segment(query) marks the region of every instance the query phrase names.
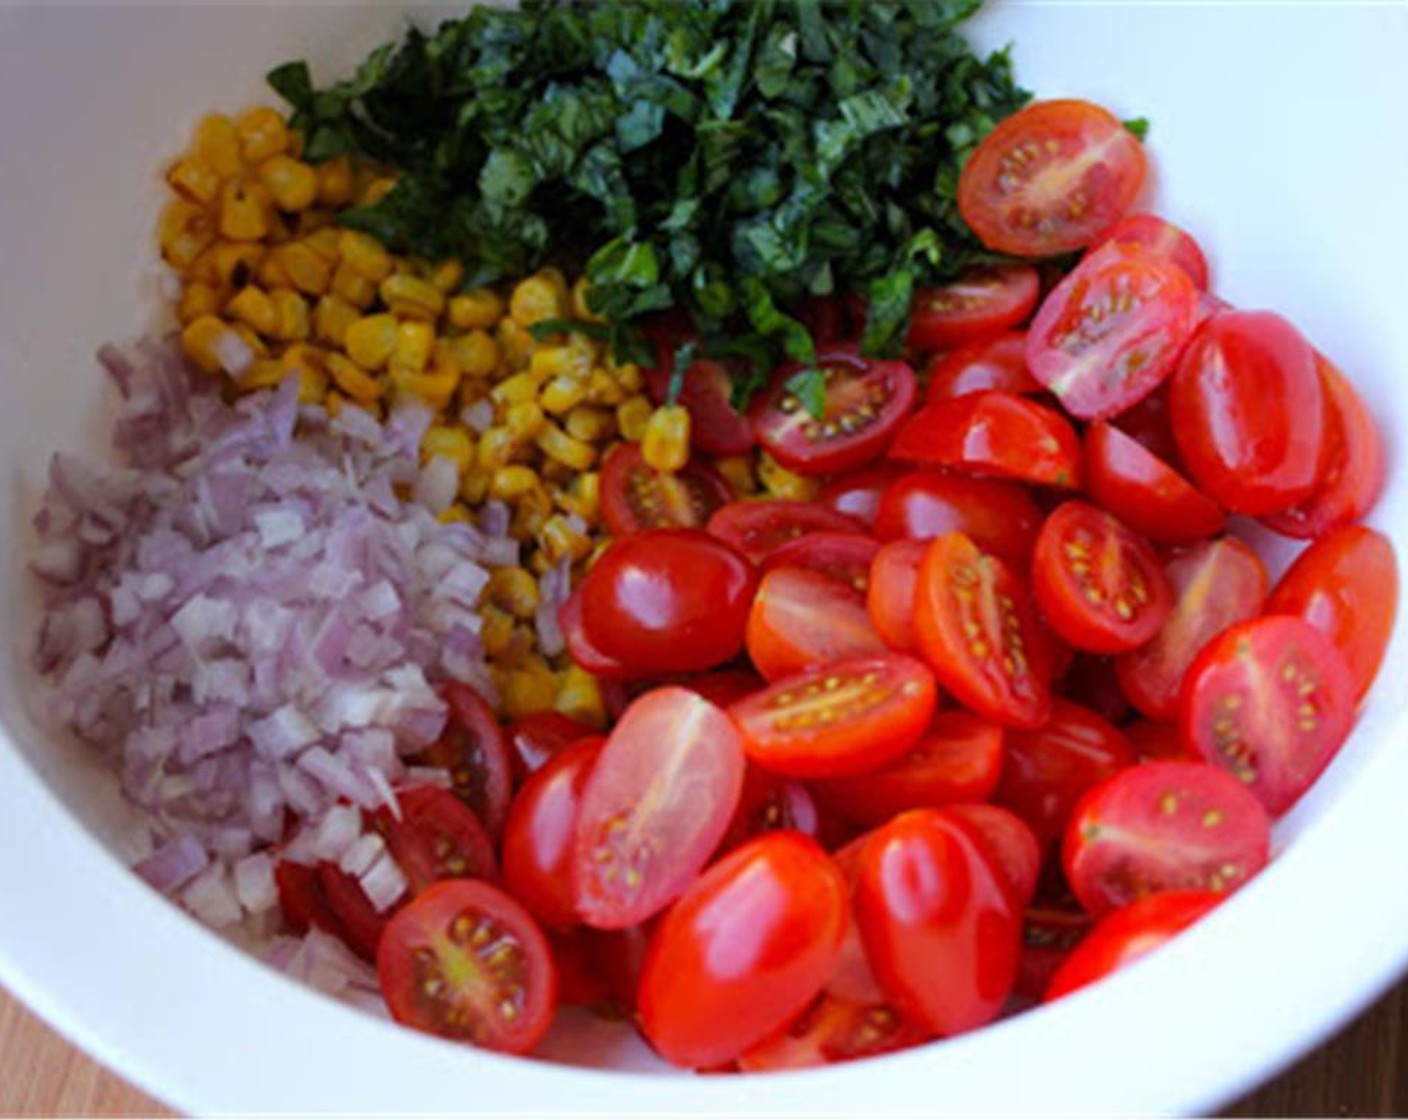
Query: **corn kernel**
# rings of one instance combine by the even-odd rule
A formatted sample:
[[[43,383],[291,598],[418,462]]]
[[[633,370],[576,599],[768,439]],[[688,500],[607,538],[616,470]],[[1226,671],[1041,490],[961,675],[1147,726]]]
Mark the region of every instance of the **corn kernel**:
[[[537,466],[541,480],[548,486],[556,504],[562,505],[558,498],[558,493],[569,484],[577,473],[554,459],[543,458]]]
[[[538,344],[529,331],[512,318],[504,317],[496,326],[497,341],[506,366],[510,371],[518,371],[527,367]]]
[[[363,311],[368,310],[377,298],[376,283],[355,271],[344,259],[335,268],[330,281],[330,290],[353,306]]]
[[[545,269],[517,284],[510,295],[509,314],[524,329],[544,320],[566,318],[569,310],[565,284],[561,274],[551,269]]]
[[[611,439],[617,434],[617,425],[616,416],[611,410],[595,405],[581,404],[571,409],[567,414],[564,421],[564,427],[568,434],[576,439],[591,443],[601,443]]]
[[[299,382],[299,400],[303,403],[321,403],[329,389],[329,378],[326,369],[326,355],[318,348],[303,344],[296,344],[288,347],[281,356],[280,360],[288,374],[297,377]]]
[[[538,394],[538,381],[527,371],[510,376],[497,384],[490,390],[490,396],[496,403],[506,406],[536,401]]]
[[[419,374],[428,367],[435,342],[433,327],[428,323],[417,321],[398,322],[394,346],[390,359],[390,369],[397,374]]]
[[[480,468],[476,466],[467,471],[461,479],[460,494],[463,500],[471,506],[478,507],[486,500],[492,477],[491,472]]]
[[[397,181],[392,177],[379,177],[371,180],[360,192],[357,199],[358,204],[362,206],[372,206],[384,199],[395,187]]]
[[[759,480],[769,496],[779,499],[807,501],[813,501],[821,488],[817,480],[799,475],[783,467],[765,451],[759,455],[758,470]]]
[[[568,346],[541,346],[530,355],[529,370],[541,381],[555,376],[569,378],[580,383],[589,376],[591,367],[590,356],[582,353],[579,349]],[[585,396],[585,385],[581,392]]]
[[[352,271],[378,285],[393,273],[394,260],[378,240],[368,235],[354,230],[343,230],[340,235],[339,244],[341,258]]]
[[[752,457],[748,455],[737,455],[715,459],[714,465],[736,495],[741,497],[753,494],[757,489],[757,482],[754,471]]]
[[[344,346],[348,328],[360,318],[358,309],[336,294],[328,294],[319,299],[314,308],[313,323],[314,336],[321,342],[340,348]]]
[[[212,374],[230,370],[231,366],[247,365],[254,357],[253,352],[242,346],[238,335],[229,324],[213,315],[197,317],[182,330],[181,339],[183,353],[202,371]]]
[[[202,207],[210,207],[220,194],[221,177],[207,164],[197,157],[188,156],[177,161],[167,172],[167,182],[178,195],[187,201]]]
[[[468,378],[483,379],[492,375],[498,370],[501,356],[498,344],[493,337],[483,330],[475,329],[450,341],[463,374]]]
[[[462,503],[456,502],[441,513],[438,519],[441,523],[473,523],[474,517],[470,509]]]
[[[580,380],[565,376],[556,376],[543,387],[540,398],[540,403],[547,412],[560,416],[568,413],[585,398],[586,389]]]
[[[494,470],[489,489],[490,496],[503,501],[515,501],[539,487],[539,480],[532,469],[523,465],[507,465]]]
[[[340,231],[336,224],[336,217],[330,210],[311,207],[299,213],[296,217],[295,233],[301,239],[305,240],[331,264],[336,264],[340,258],[338,246]]]
[[[582,471],[591,467],[595,461],[596,451],[592,446],[574,438],[552,423],[548,422],[543,424],[535,439],[538,448],[547,456],[575,470]]]
[[[408,368],[398,368],[393,358],[389,373],[389,380],[400,398],[408,397],[421,401],[437,411],[446,408],[452,399],[458,384],[458,374],[454,371],[434,370],[422,373]]]
[[[327,370],[333,381],[346,396],[359,403],[364,405],[377,399],[383,391],[382,384],[345,355],[331,352],[326,359]]]
[[[504,426],[517,440],[532,440],[547,426],[541,407],[534,400],[511,404],[505,411],[503,419]]]
[[[661,405],[652,413],[641,442],[642,455],[645,462],[657,471],[671,473],[682,469],[688,460],[690,448],[691,421],[689,412],[683,405]]]
[[[550,516],[544,523],[540,533],[540,542],[550,561],[556,563],[569,556],[574,562],[582,558],[591,550],[592,539],[563,514],[558,513]]]
[[[617,426],[622,439],[637,443],[643,439],[654,410],[647,397],[635,396],[618,405],[615,414]]]
[[[600,500],[600,476],[597,471],[579,472],[573,479],[568,489],[558,495],[558,504],[566,511],[576,514],[589,524],[595,524],[599,516]]]
[[[589,299],[590,287],[590,280],[583,274],[574,283],[571,290],[571,307],[573,318],[583,322],[604,322],[603,318],[591,310]]]
[[[216,235],[215,224],[207,213],[184,199],[176,198],[167,203],[162,212],[158,229],[158,238],[164,259],[179,271],[190,267],[208,246],[214,242]]]
[[[289,132],[281,115],[274,109],[262,106],[252,108],[241,114],[235,124],[242,157],[248,164],[258,164],[284,153],[289,149]]]
[[[228,117],[218,113],[201,118],[196,127],[193,145],[194,154],[224,179],[239,173],[242,166],[239,137],[234,122]]]
[[[280,247],[277,251],[292,287],[310,296],[319,296],[329,291],[332,269],[328,262],[315,250],[304,242],[294,242]]]
[[[266,252],[260,260],[256,270],[255,276],[259,284],[267,289],[284,288],[290,287],[291,283],[281,258],[276,252]]]
[[[233,379],[238,391],[249,393],[278,386],[289,374],[280,359],[264,358],[255,360],[245,371]]]
[[[633,363],[625,363],[618,365],[608,360],[606,367],[622,390],[629,394],[637,394],[642,392],[644,388],[644,376],[639,366]]]
[[[413,276],[393,274],[381,282],[379,290],[382,299],[390,310],[400,316],[432,322],[438,318],[444,307],[445,295],[431,283]]]
[[[488,657],[497,658],[507,652],[513,634],[514,619],[504,611],[491,604],[481,607],[480,612],[482,622],[480,635],[484,651]]]
[[[399,324],[392,314],[383,313],[360,318],[348,326],[345,335],[345,348],[349,357],[365,370],[379,370],[387,364],[396,348]]]
[[[354,198],[355,186],[353,173],[350,160],[345,156],[340,156],[323,163],[317,167],[318,185],[318,201],[323,205],[336,208],[348,205]]]
[[[538,536],[547,520],[553,512],[553,502],[542,487],[537,487],[521,496],[515,505],[510,526],[510,535],[521,541],[530,541]]]
[[[268,234],[270,227],[269,209],[259,185],[239,180],[229,180],[221,188],[219,208],[219,228],[222,236],[239,241],[259,241]]]
[[[227,314],[265,336],[273,336],[278,325],[279,317],[274,302],[267,293],[256,287],[248,286],[243,288],[230,299],[225,309]]]
[[[269,349],[264,340],[246,324],[236,322],[230,324],[231,329],[257,359],[269,357]]]
[[[265,250],[261,245],[249,242],[223,241],[216,243],[209,251],[215,274],[221,284],[237,289],[248,284],[257,274],[258,267],[265,255]]]
[[[510,671],[502,689],[502,705],[505,715],[510,719],[519,719],[531,714],[551,708],[558,692],[555,678],[550,669],[538,657],[525,658],[523,665]]]
[[[427,278],[433,286],[446,295],[458,288],[464,279],[465,273],[464,267],[458,260],[450,259],[437,263],[429,272]]]
[[[422,459],[427,460],[438,455],[455,463],[458,473],[462,476],[474,461],[474,442],[472,434],[463,427],[440,424],[431,426],[422,438],[421,447]]]
[[[561,674],[558,692],[553,704],[555,710],[599,730],[606,726],[607,712],[599,681],[594,675],[574,664],[570,664]]]
[[[268,188],[276,205],[282,210],[288,212],[302,211],[313,205],[317,197],[317,174],[309,164],[281,154],[269,158],[259,165],[258,171],[261,182]]]
[[[502,567],[494,570],[486,587],[487,601],[497,606],[517,619],[526,620],[532,619],[540,604],[540,596],[537,582],[525,569],[513,567]]]
[[[476,288],[452,297],[449,301],[448,312],[451,325],[458,330],[482,330],[492,327],[502,319],[505,309],[503,300],[496,292],[487,288]]]
[[[257,189],[261,196],[266,196],[267,210],[269,228],[264,240],[268,246],[278,246],[286,244],[293,239],[293,225],[284,215],[279,212],[267,190],[262,184],[256,184]]]
[[[277,323],[272,333],[273,337],[286,341],[303,341],[310,337],[308,304],[298,293],[288,288],[278,288],[271,291],[269,295],[277,314]]]
[[[633,395],[623,387],[616,375],[606,368],[597,367],[592,370],[588,380],[588,400],[593,403],[614,406],[621,405]]]
[[[507,428],[495,426],[489,429],[481,435],[476,455],[478,468],[491,472],[513,462],[521,441],[514,436]]]
[[[220,312],[226,299],[226,293],[214,285],[205,282],[195,281],[184,285],[177,309],[178,320],[185,325],[204,315],[215,316]]]

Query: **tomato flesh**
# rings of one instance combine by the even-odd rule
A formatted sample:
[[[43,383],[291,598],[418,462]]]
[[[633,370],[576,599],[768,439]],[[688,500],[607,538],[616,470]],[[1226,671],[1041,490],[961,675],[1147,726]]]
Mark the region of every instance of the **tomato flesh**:
[[[719,510],[709,520],[707,531],[740,551],[752,564],[761,564],[779,547],[811,532],[861,532],[864,527],[854,518],[810,502],[780,499],[732,502]]]
[[[1106,241],[1137,244],[1153,255],[1166,260],[1180,268],[1199,291],[1206,291],[1209,283],[1209,269],[1204,253],[1194,238],[1184,230],[1169,221],[1149,213],[1130,214],[1117,223],[1106,237]]]
[[[1026,334],[1021,331],[1004,331],[997,334],[974,339],[936,357],[928,366],[926,400],[930,403],[991,389],[1026,395],[1041,392],[1044,387],[1032,377],[1026,366]]]
[[[383,805],[371,815],[370,824],[384,838],[389,851],[406,877],[412,895],[418,894],[440,880],[466,878],[498,882],[499,872],[493,841],[477,816],[450,792],[434,785],[423,785],[397,790],[399,816]]]
[[[1101,420],[1088,427],[1085,438],[1085,476],[1091,500],[1155,543],[1185,545],[1220,533],[1226,520],[1222,510],[1171,466],[1122,430]]]
[[[1040,285],[1036,269],[1027,264],[974,269],[943,287],[916,290],[911,307],[910,327],[907,342],[910,347],[922,350],[942,350],[1023,322],[1036,306]]]
[[[887,649],[871,623],[864,596],[850,585],[818,572],[781,566],[767,573],[760,583],[747,620],[746,647],[752,663],[766,680],[772,682],[807,669],[832,662],[887,653]]]
[[[768,556],[761,566],[763,574],[777,568],[803,569],[822,574],[846,585],[864,596],[868,587],[871,565],[881,545],[874,538],[864,534],[820,531],[806,534],[780,546]]]
[[[618,537],[646,529],[672,527],[703,528],[712,514],[732,499],[733,494],[726,481],[712,467],[697,459],[690,459],[681,470],[669,473],[656,471],[645,462],[639,444],[623,443],[607,455],[602,468],[600,482],[601,515],[608,532]]]
[[[454,793],[474,811],[491,836],[500,836],[508,812],[512,781],[512,766],[508,744],[498,720],[485,700],[471,686],[451,681],[442,685],[440,690],[449,708],[449,721],[440,738],[421,754],[421,764],[444,768],[450,776]]]
[[[920,565],[928,546],[922,540],[893,540],[881,547],[873,562],[867,593],[867,610],[874,629],[886,646],[898,652],[911,653],[917,651],[917,639],[913,624],[914,599]]]
[[[737,1059],[740,1069],[751,1072],[811,1068],[836,1064],[906,1049],[928,1040],[929,1034],[905,1019],[893,1008],[883,1003],[857,1003],[822,994],[784,1030],[746,1051]]]

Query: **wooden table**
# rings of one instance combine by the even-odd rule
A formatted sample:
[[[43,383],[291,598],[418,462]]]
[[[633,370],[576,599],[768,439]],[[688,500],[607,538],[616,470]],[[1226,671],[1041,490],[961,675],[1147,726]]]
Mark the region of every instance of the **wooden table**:
[[[1406,981],[1335,1039],[1280,1078],[1232,1106],[1228,1114],[1237,1117],[1274,1116],[1408,1116],[1408,985]],[[0,989],[0,1116],[169,1116],[171,1111],[82,1055]]]

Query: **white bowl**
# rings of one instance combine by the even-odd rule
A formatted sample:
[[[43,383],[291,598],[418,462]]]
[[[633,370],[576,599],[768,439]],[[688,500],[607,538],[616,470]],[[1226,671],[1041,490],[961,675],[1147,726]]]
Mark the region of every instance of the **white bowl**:
[[[389,8],[293,6],[4,8],[0,14],[0,254],[7,276],[0,302],[0,525],[9,529],[0,564],[0,980],[80,1045],[174,1106],[195,1112],[640,1111],[1202,1112],[1247,1089],[1324,1038],[1389,985],[1408,961],[1408,892],[1399,889],[1408,841],[1408,727],[1404,692],[1408,647],[1401,628],[1356,734],[1324,779],[1277,831],[1278,859],[1234,900],[1166,950],[1093,990],[966,1037],[866,1063],[795,1075],[693,1078],[516,1060],[442,1043],[361,1015],[293,984],[230,947],[143,886],[121,861],[123,807],[106,772],[83,752],[41,736],[27,708],[26,522],[51,449],[100,446],[104,398],[92,352],[102,340],[139,334],[158,306],[150,269],[160,170],[201,113],[263,98],[263,70],[291,56],[311,56],[325,79],[404,25]],[[988,10],[972,28],[984,46],[1014,41],[1020,79],[1045,96],[1081,95],[1150,119],[1156,207],[1195,232],[1212,256],[1217,290],[1233,303],[1283,311],[1351,375],[1374,406],[1392,455],[1407,431],[1408,316],[1403,313],[1408,148],[1400,142],[1402,108],[1408,104],[1408,9],[1379,6],[1009,5]],[[575,1062],[649,1067],[639,1047],[603,1027],[560,1036],[555,1048]],[[1397,460],[1374,520],[1408,557],[1408,475]]]

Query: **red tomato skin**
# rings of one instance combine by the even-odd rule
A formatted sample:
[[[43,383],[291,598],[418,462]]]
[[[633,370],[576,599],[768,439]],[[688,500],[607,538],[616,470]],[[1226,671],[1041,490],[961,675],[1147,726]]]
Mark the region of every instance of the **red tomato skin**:
[[[505,828],[501,861],[504,888],[548,929],[564,929],[578,924],[572,886],[572,860],[583,789],[607,739],[598,735],[569,746],[534,773],[515,798]]]
[[[366,961],[375,962],[377,951],[390,911],[384,914],[376,909],[357,879],[343,870],[335,863],[324,861],[317,865],[316,872],[318,883],[341,928],[341,938],[345,944]]]
[[[497,883],[500,876],[493,840],[476,815],[449,791],[433,785],[420,785],[397,790],[399,817],[384,805],[371,814],[370,823],[385,839],[387,847],[408,881],[411,895],[419,894],[438,881],[454,878],[471,878]]]
[[[1028,264],[975,269],[942,287],[917,290],[913,298],[907,346],[921,350],[943,350],[1025,321],[1036,305],[1041,285],[1036,269]]]
[[[288,926],[296,934],[304,934],[311,928],[336,937],[351,948],[351,942],[342,921],[334,911],[318,878],[316,866],[278,858],[273,872],[281,911]]]
[[[903,1050],[928,1041],[930,1035],[905,1019],[885,1003],[858,1003],[823,994],[786,1028],[740,1055],[738,1067],[745,1072],[771,1071],[820,1067]]]
[[[901,426],[889,450],[890,458],[922,466],[947,467],[976,474],[1076,490],[1082,485],[1080,441],[1068,420],[1057,411],[1015,394],[990,389],[923,406]]]
[[[1283,814],[1305,793],[1334,758],[1354,725],[1355,682],[1343,657],[1319,630],[1295,615],[1266,615],[1227,629],[1202,650],[1190,668],[1181,695],[1179,721],[1181,737],[1208,762],[1227,769],[1253,793],[1274,817]],[[1229,694],[1239,697],[1235,713],[1224,701]],[[1230,736],[1222,727],[1231,718]]]
[[[1325,450],[1325,394],[1316,371],[1314,349],[1288,321],[1270,312],[1223,311],[1208,318],[1184,352],[1170,383],[1171,420],[1182,459],[1196,485],[1228,511],[1252,515],[1273,514],[1306,501],[1315,491]]]
[[[1027,334],[1026,364],[1034,378],[1053,393],[1069,413],[1083,420],[1103,419],[1118,414],[1152,392],[1172,372],[1179,355],[1193,332],[1197,297],[1193,285],[1181,269],[1128,243],[1107,243],[1086,256],[1042,302]]]
[[[868,958],[881,985],[902,1014],[936,1035],[947,1037],[982,1026],[997,1016],[1011,991],[1015,979],[1020,939],[1020,914],[999,871],[971,826],[935,810],[914,810],[898,816],[871,834],[862,852],[855,896],[856,917]]]
[[[1068,99],[1034,102],[999,123],[981,143],[964,166],[959,179],[958,202],[960,213],[986,247],[1016,256],[1045,257],[1082,248],[1100,240],[1131,207],[1144,181],[1147,161],[1141,145],[1110,112],[1090,102]],[[1055,144],[1055,171],[1046,175],[1050,161],[1044,155]],[[1043,179],[1060,185],[1042,192]],[[1035,185],[1036,200],[1029,198],[1028,184]],[[1012,157],[1018,150],[1024,153],[1020,161]],[[1074,205],[1077,195],[1083,205]]]
[[[917,638],[913,625],[914,598],[919,569],[927,546],[922,540],[892,540],[880,548],[872,564],[867,593],[867,609],[872,625],[884,644],[897,652],[912,653],[917,651]]]
[[[558,619],[567,649],[574,663],[604,681],[619,681],[630,677],[631,673],[621,662],[605,655],[587,635],[583,620],[583,592],[580,584],[568,596],[559,608]]]
[[[766,558],[761,567],[764,576],[775,568],[805,569],[822,574],[845,584],[864,596],[868,586],[871,565],[880,547],[879,542],[867,534],[818,531],[806,534],[780,546]]]
[[[666,474],[656,471],[645,463],[639,443],[621,443],[605,457],[600,476],[600,505],[602,519],[610,535],[618,537],[648,529],[673,527],[702,529],[714,512],[733,499],[734,493],[721,475],[705,461],[691,458],[680,471]]]
[[[465,684],[449,680],[440,686],[440,691],[449,708],[449,718],[441,738],[423,753],[422,758],[427,765],[444,767],[451,774],[453,792],[472,809],[493,838],[501,836],[508,810],[512,787],[512,762],[507,740],[494,712],[476,690]]]
[[[889,484],[906,473],[906,468],[897,464],[879,462],[836,476],[823,485],[816,500],[819,505],[854,520],[867,530],[874,526],[882,494]]]
[[[1231,894],[1264,867],[1269,859],[1271,822],[1260,802],[1226,771],[1200,762],[1145,762],[1124,770],[1087,791],[1074,810],[1065,833],[1062,858],[1067,880],[1084,909],[1097,919],[1148,894],[1170,890],[1204,890]]]
[[[748,618],[745,644],[753,665],[767,681],[774,682],[813,667],[832,662],[884,654],[888,650],[873,627],[863,596],[849,585],[815,571],[783,567],[768,572],[760,582]]]
[[[1009,330],[976,338],[933,358],[927,370],[926,402],[933,403],[984,390],[1000,390],[1022,395],[1032,395],[1044,391],[1043,386],[1032,377],[1026,366],[1026,333],[1019,330]]]
[[[1052,979],[1043,998],[1048,1004],[1129,965],[1156,949],[1213,910],[1226,897],[1219,893],[1192,891],[1167,891],[1145,897],[1103,918],[1066,958]]]
[[[1030,905],[1036,893],[1042,869],[1043,853],[1034,833],[1017,815],[1000,806],[983,802],[966,802],[944,806],[943,811],[971,826],[982,842],[995,867],[1002,872],[1004,882],[1009,886],[1014,906],[1020,910]]]
[[[727,363],[707,358],[695,358],[685,371],[677,400],[691,415],[691,442],[699,450],[716,455],[726,456],[748,453],[755,445],[752,429],[743,415],[733,408],[730,399],[733,382]],[[659,406],[667,401],[674,360],[674,350],[694,332],[691,325],[681,333],[657,346],[658,363],[643,370],[651,400]]]
[[[862,854],[871,835],[867,832],[849,841],[834,852],[833,857],[844,878],[848,894],[847,926],[837,960],[827,981],[826,995],[850,1003],[866,1005],[888,1004],[888,999],[871,969],[855,916],[855,891],[860,871]]]
[[[546,710],[525,716],[506,727],[505,737],[508,745],[515,787],[521,786],[524,781],[553,757],[572,744],[597,733],[592,726],[553,710]]]
[[[695,692],[711,703],[725,709],[737,701],[763,689],[767,682],[751,669],[726,667],[703,675],[689,678],[680,682],[683,687]]]
[[[1039,1002],[1062,963],[1090,929],[1092,924],[1090,916],[1079,910],[1045,906],[1033,906],[1024,915],[1023,950],[1014,992],[1025,1001]]]
[[[1164,461],[1121,430],[1102,420],[1089,426],[1085,436],[1085,479],[1090,499],[1136,531],[1158,544],[1187,544],[1218,534],[1226,523],[1222,509]]]
[[[1209,285],[1209,270],[1205,255],[1195,239],[1187,232],[1171,222],[1150,213],[1137,213],[1126,216],[1115,225],[1104,240],[1138,244],[1147,251],[1178,266],[1200,291],[1206,291]]]
[[[880,500],[875,523],[875,533],[882,542],[900,539],[930,540],[956,530],[969,536],[980,548],[1015,564],[1028,562],[1043,520],[1040,509],[1028,490],[1015,483],[938,471],[912,471],[893,481]]]
[[[753,564],[760,565],[779,547],[806,534],[819,531],[840,532],[864,532],[864,527],[858,520],[812,502],[780,499],[734,501],[718,510],[709,520],[707,531],[736,549]]]
[[[638,1004],[641,1030],[664,1059],[688,1069],[731,1061],[785,1026],[819,994],[838,954],[846,920],[846,886],[838,868],[814,840],[796,833],[777,831],[756,838],[712,865],[668,912],[651,938],[641,975]]]
[[[1393,631],[1399,595],[1395,553],[1391,542],[1379,531],[1363,526],[1344,526],[1325,535],[1301,552],[1283,575],[1267,600],[1267,613],[1299,616],[1322,632],[1344,656],[1354,682],[1356,699],[1362,699],[1375,679]]]
[[[749,609],[757,586],[756,575],[748,561],[725,543],[703,531],[687,529],[657,529],[615,540],[587,573],[581,584],[581,621],[587,640],[603,654],[634,675],[658,676],[663,673],[704,671],[729,661],[742,650]]]
[[[815,797],[805,784],[767,772],[754,765],[748,765],[739,802],[720,847],[720,852],[726,852],[763,833],[779,830],[791,830],[811,837],[824,844],[824,824]]]
[[[1129,722],[1121,728],[1141,762],[1158,761],[1200,761],[1199,756],[1183,742],[1176,723],[1169,721],[1158,721],[1144,717]]]

